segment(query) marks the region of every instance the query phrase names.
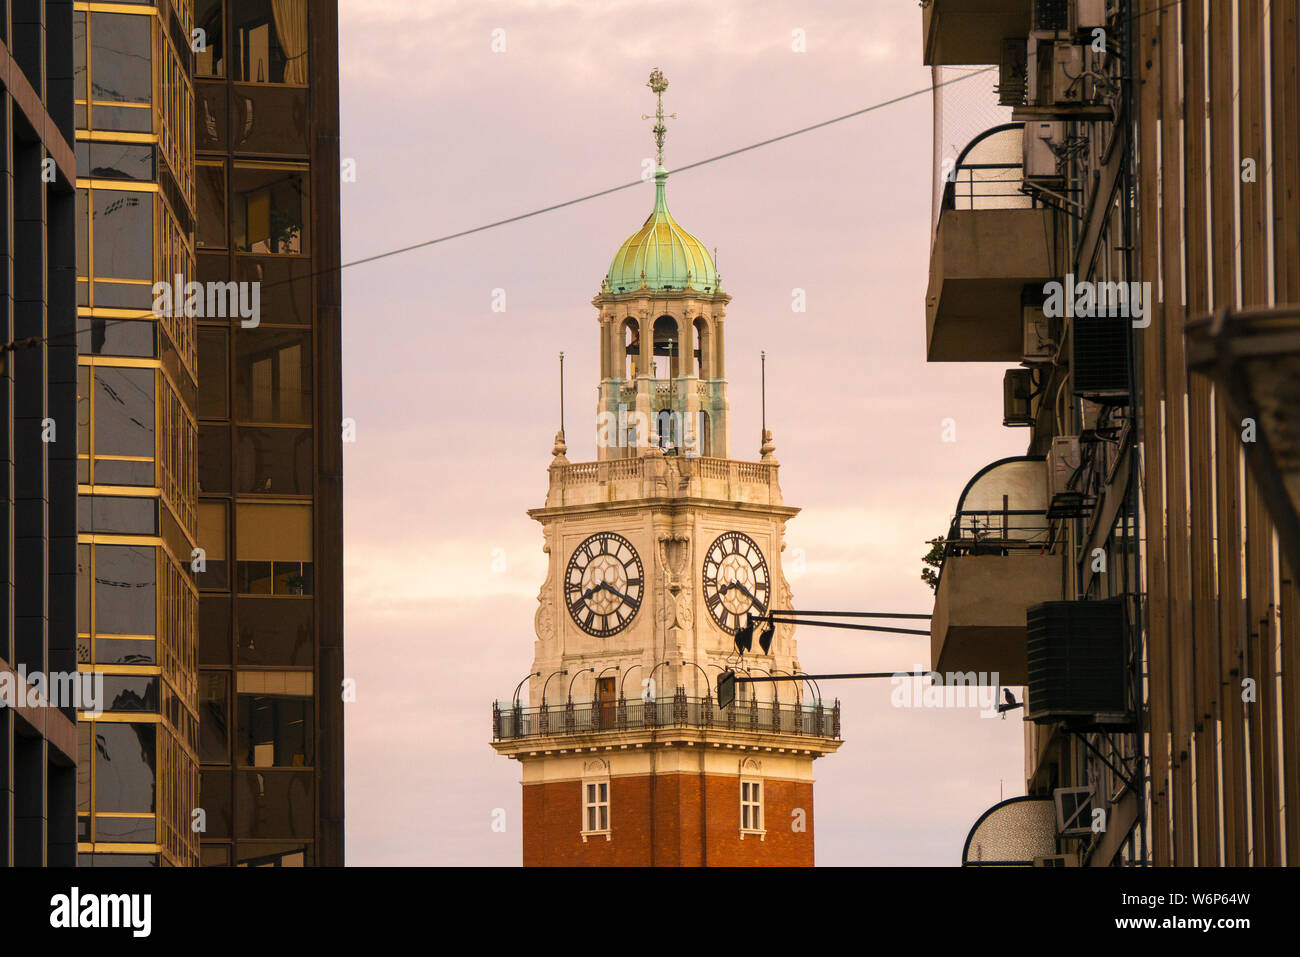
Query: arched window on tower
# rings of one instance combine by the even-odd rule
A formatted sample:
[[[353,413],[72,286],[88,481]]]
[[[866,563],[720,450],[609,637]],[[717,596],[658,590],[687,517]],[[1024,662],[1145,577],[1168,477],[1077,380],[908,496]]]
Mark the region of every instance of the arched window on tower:
[[[655,320],[653,330],[654,340],[653,357],[655,379],[667,380],[674,377],[676,358],[680,349],[678,330],[676,322],[671,316],[662,316]]]
[[[624,359],[623,364],[623,378],[629,380],[635,379],[636,375],[637,358],[640,352],[639,322],[633,318],[626,318],[623,324]]]
[[[680,415],[671,409],[663,409],[658,412],[656,418],[656,431],[659,437],[659,447],[665,450],[681,448],[683,438],[680,433]]]
[[[713,455],[712,446],[711,424],[708,412],[704,410],[700,410],[697,415],[696,430],[696,444],[697,454],[701,456],[709,456]]]
[[[709,331],[707,321],[702,317],[697,317],[693,323],[693,342],[694,374],[699,378],[708,378],[710,373],[710,354]]]

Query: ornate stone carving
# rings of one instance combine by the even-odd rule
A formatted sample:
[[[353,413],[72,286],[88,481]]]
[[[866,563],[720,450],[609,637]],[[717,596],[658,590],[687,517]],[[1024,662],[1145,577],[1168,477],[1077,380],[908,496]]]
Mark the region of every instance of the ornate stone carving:
[[[548,561],[547,576],[539,591],[538,598],[539,606],[535,613],[534,625],[537,638],[545,642],[553,637],[555,628],[553,601],[551,595],[551,587],[554,574],[552,561]],[[544,542],[542,548],[543,552],[549,556],[551,552],[552,529],[543,528]]]
[[[690,536],[665,533],[658,536],[656,542],[656,555],[668,595],[669,609],[666,626],[689,629],[693,624],[692,591],[687,581],[688,577]]]

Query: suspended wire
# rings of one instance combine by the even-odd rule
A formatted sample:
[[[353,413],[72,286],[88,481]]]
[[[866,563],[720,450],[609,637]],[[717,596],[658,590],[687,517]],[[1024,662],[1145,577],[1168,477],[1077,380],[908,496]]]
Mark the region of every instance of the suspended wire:
[[[629,189],[644,185],[644,180],[638,179],[626,183],[471,228],[389,250],[291,278],[263,284],[264,290],[370,263],[462,238],[573,206]],[[933,91],[997,69],[989,66],[887,99],[845,114],[731,150],[676,168],[674,172],[679,173],[705,166],[861,116]],[[71,332],[42,337],[30,337],[14,340],[0,347],[0,355],[17,349],[30,348],[79,336],[84,330],[77,329]],[[150,310],[135,316],[104,319],[97,317],[77,317],[103,323],[101,329],[123,322],[157,318]]]

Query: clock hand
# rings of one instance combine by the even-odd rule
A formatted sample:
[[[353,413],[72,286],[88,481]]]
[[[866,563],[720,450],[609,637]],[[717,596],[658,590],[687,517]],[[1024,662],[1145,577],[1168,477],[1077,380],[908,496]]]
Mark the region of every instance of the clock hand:
[[[750,600],[753,605],[762,607],[757,598],[743,585],[738,582],[734,582],[729,584],[725,584],[719,588],[719,592],[725,594],[731,588],[736,588],[741,590]]]
[[[606,582],[602,582],[592,590],[603,588],[621,600],[630,604],[631,603],[631,599],[607,583]]]

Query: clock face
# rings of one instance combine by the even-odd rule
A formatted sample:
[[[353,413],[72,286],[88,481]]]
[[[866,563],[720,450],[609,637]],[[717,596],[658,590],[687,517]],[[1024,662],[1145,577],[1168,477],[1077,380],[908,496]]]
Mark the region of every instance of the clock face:
[[[607,637],[617,634],[631,623],[641,603],[645,588],[642,562],[631,543],[615,533],[603,532],[590,536],[576,548],[568,564],[565,579],[565,601],[575,623],[588,634],[599,637]]]
[[[719,536],[708,549],[703,562],[703,595],[711,617],[727,633],[734,635],[749,615],[766,614],[770,604],[771,581],[768,568],[761,551],[753,540],[740,532],[728,532]]]

